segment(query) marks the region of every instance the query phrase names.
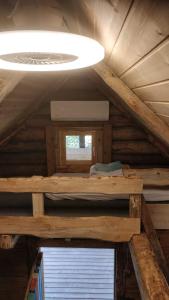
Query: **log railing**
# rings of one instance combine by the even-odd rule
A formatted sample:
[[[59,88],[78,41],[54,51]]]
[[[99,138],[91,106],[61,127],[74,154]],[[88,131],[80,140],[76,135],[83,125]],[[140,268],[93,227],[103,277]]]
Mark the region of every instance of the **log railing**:
[[[130,198],[132,204],[134,195],[141,195],[143,186],[142,180],[136,177],[71,177],[32,177],[30,178],[0,178],[0,192],[23,193],[32,193],[32,216],[0,216],[0,235],[8,234],[9,235],[32,235],[45,238],[88,238],[97,239],[114,242],[128,242],[134,234],[140,234],[140,217],[135,216],[131,217],[101,216],[81,217],[67,217],[49,216],[45,215],[44,200],[44,193],[48,192],[53,193],[99,193],[108,194],[113,196],[126,195]]]

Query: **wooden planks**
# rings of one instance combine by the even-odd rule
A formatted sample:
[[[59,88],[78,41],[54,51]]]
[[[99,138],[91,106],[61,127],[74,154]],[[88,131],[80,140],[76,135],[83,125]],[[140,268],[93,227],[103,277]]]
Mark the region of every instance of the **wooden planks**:
[[[162,1],[158,0],[154,1],[141,0],[143,1],[136,0],[134,1],[123,27],[118,39],[114,47],[110,58],[109,63],[114,69],[119,76],[131,67],[161,42],[168,36],[169,18],[169,3],[164,0]]]
[[[95,38],[99,40],[104,46],[106,50],[106,57],[108,58],[117,40],[124,22],[125,22],[126,17],[130,8],[130,6],[132,2],[131,0],[121,1],[101,1],[103,0],[95,1],[86,1],[87,0],[84,1],[88,9],[88,16],[90,16],[90,19],[94,28]]]
[[[162,142],[168,147],[169,147],[169,129],[167,125],[153,112],[127,87],[120,79],[112,75],[112,70],[103,63],[100,63],[100,64],[93,67],[96,72],[99,76],[99,77],[103,79],[104,83],[108,86],[111,91],[112,89],[112,94],[116,93],[121,99],[122,103],[126,105],[126,106],[133,115],[136,118],[141,122],[144,127],[145,127],[157,137]]]
[[[169,102],[160,102],[146,101],[147,105],[154,111],[160,115],[164,115],[169,116]]]
[[[41,177],[35,176],[28,178],[0,178],[0,192],[10,192],[19,193],[23,192],[40,193],[48,192],[55,193],[94,193],[117,194],[135,194],[142,193],[143,184],[142,180],[137,178],[113,177],[58,177],[60,178],[52,177]]]
[[[169,102],[168,98],[169,86],[169,80],[165,80],[165,81],[157,83],[156,83],[142,87],[136,88],[132,90],[143,100],[143,101],[147,103],[148,102],[163,103]]]
[[[130,250],[135,271],[142,299],[151,300],[169,300],[169,287],[165,278],[159,267],[159,266],[149,241],[145,234],[142,234],[133,236],[129,244]]]
[[[107,241],[111,241],[120,242],[129,241],[134,234],[140,234],[140,218],[102,217],[51,217],[47,216],[39,217],[22,217],[18,216],[16,217],[0,217],[0,234],[4,234],[6,232],[10,234],[35,235],[34,236],[45,238],[84,238],[99,239]]]
[[[168,63],[167,63],[169,59],[169,37],[168,39],[161,43],[145,56],[137,63],[130,69],[121,76],[121,78],[130,88],[134,88],[166,80],[168,79]],[[155,92],[154,95],[155,97]]]

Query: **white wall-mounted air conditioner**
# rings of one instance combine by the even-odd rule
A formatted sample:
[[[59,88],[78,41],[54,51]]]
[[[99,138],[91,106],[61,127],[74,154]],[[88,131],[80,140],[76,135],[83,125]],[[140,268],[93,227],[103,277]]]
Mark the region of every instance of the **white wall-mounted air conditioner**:
[[[109,119],[109,101],[51,101],[51,120],[54,121],[108,121]]]

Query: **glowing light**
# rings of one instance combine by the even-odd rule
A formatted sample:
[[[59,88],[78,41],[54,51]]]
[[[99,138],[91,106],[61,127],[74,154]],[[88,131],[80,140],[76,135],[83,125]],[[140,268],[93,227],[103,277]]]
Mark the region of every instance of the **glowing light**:
[[[14,31],[0,32],[0,69],[23,71],[56,71],[77,69],[87,67],[96,64],[104,58],[104,48],[96,41],[90,38],[84,36],[67,33],[48,31],[35,31],[25,30],[23,31]]]

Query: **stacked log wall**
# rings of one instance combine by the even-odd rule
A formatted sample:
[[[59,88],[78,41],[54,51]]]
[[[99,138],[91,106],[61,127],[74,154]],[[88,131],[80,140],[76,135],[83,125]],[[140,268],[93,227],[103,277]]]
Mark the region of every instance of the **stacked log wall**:
[[[9,141],[6,145],[0,146],[0,176],[3,177],[18,176],[47,175],[46,139],[45,132],[46,126],[50,124],[50,104],[48,99],[47,102],[39,111],[34,113],[22,126],[14,136]],[[112,124],[112,161],[116,161],[118,160],[125,164],[129,164],[133,166],[163,166],[169,165],[169,160],[160,154],[160,152],[149,140],[143,129],[123,108],[117,109],[117,107],[110,103],[110,121]],[[75,86],[75,82],[72,80],[53,97],[53,100],[84,100],[88,101],[93,100],[107,100],[107,98],[103,95],[91,84],[84,82],[80,82],[76,90]]]

